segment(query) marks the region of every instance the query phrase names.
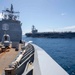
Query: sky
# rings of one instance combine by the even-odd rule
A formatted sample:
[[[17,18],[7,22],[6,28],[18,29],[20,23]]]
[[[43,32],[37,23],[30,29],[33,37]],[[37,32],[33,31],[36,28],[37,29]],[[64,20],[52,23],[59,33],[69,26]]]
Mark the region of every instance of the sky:
[[[2,15],[1,13],[3,9],[9,8],[12,3],[14,7],[14,11],[18,11],[21,13],[19,14],[20,16],[19,20],[22,22],[22,28],[23,34],[28,33],[26,32],[31,32],[32,25],[34,25],[36,29],[38,29],[39,32],[44,32],[57,31],[61,32],[62,31],[70,31],[74,32],[75,30],[75,0],[0,0],[0,17],[1,19]]]

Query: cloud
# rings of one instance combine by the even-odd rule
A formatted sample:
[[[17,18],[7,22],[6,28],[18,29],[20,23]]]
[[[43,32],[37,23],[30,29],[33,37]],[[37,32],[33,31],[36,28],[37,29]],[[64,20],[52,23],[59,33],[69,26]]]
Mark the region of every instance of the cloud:
[[[0,13],[0,19],[4,18],[5,17],[1,14],[3,13]]]
[[[71,26],[68,26],[63,28],[68,30],[71,29],[75,29],[75,25]]]
[[[60,28],[55,29],[55,31],[60,32],[67,32],[72,31],[70,32],[75,32],[75,25],[71,25],[73,26],[68,26]]]
[[[25,31],[22,31],[22,35],[25,35]]]
[[[60,28],[57,29],[62,32],[68,31],[66,32],[70,31],[75,32],[75,25],[71,25],[73,26],[68,26]]]
[[[62,16],[66,15],[66,13],[61,13],[61,17]]]

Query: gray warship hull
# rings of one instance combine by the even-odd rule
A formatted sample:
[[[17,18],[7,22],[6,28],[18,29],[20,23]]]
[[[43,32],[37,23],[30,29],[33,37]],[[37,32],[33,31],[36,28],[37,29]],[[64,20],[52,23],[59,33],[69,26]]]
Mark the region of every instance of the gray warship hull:
[[[70,75],[60,66],[58,66],[60,65],[56,63],[43,49],[34,44],[28,44],[25,49],[28,51],[26,52],[24,57],[23,58],[24,60],[21,59],[20,63],[17,69],[16,70],[16,75]]]
[[[25,37],[29,37],[42,38],[75,38],[75,32],[39,32],[37,33],[28,33],[24,34],[27,36]]]

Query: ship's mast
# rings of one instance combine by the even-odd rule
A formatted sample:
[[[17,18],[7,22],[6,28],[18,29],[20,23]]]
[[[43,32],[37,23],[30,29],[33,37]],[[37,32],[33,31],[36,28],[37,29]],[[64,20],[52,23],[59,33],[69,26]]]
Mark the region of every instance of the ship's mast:
[[[15,12],[12,4],[11,5],[10,9],[6,8],[8,9],[2,11],[3,15],[4,15],[4,19],[15,20],[19,17],[19,15],[15,15],[15,14],[19,14],[19,12]]]
[[[32,32],[33,34],[38,32],[38,30],[34,27],[36,26],[32,25]]]

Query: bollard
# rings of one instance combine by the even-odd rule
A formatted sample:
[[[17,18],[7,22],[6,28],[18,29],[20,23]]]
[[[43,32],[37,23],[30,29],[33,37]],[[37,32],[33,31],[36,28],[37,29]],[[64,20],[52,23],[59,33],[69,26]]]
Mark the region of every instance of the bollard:
[[[14,68],[10,68],[8,67],[6,68],[5,69],[5,75],[16,75],[16,72]]]

